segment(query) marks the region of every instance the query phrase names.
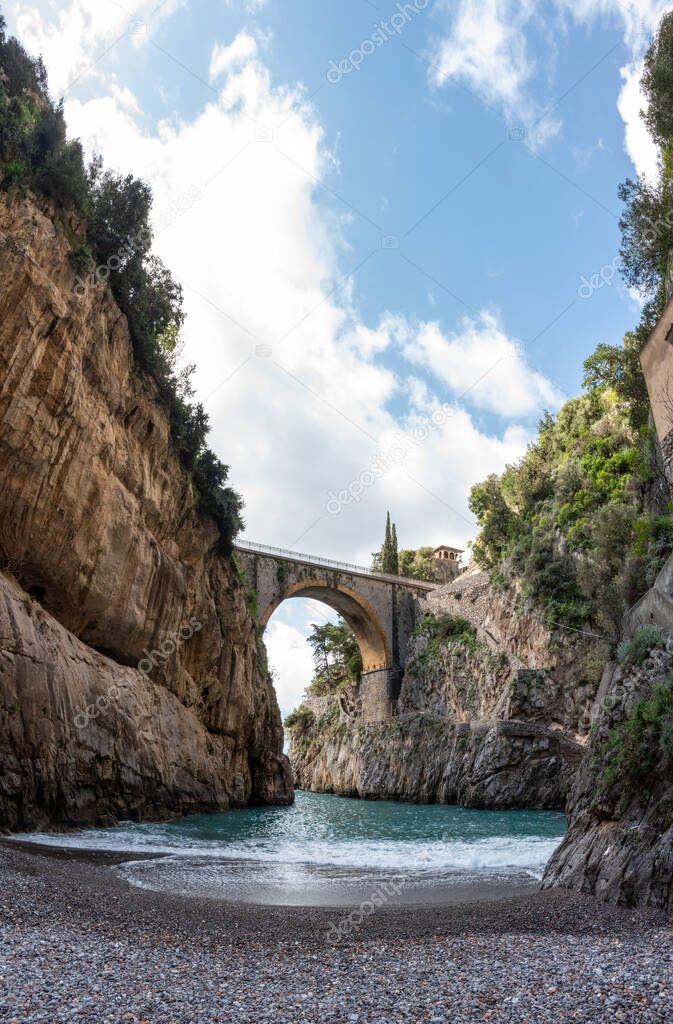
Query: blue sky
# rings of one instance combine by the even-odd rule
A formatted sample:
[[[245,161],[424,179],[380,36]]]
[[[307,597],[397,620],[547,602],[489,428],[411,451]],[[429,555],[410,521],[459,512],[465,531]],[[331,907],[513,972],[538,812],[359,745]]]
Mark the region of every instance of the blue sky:
[[[8,22],[33,52],[43,52],[55,95],[65,94],[67,122],[89,151],[101,151],[108,165],[147,178],[155,190],[156,248],[184,285],[187,314],[186,357],[197,364],[196,384],[213,422],[212,442],[247,501],[248,538],[362,563],[379,543],[387,507],[394,513],[402,546],[467,542],[475,533],[467,502],[470,485],[521,455],[543,410],[580,391],[583,360],[599,341],[615,342],[637,321],[639,305],[614,272],[619,243],[617,185],[636,170],[653,177],[657,163],[639,122],[638,63],[665,5],[647,0],[523,0],[419,0],[405,5],[375,0],[169,0],[161,4],[142,1],[55,0],[49,3],[3,5]],[[291,601],[278,612],[267,632],[284,709],[294,701],[309,669],[303,634],[320,609]]]

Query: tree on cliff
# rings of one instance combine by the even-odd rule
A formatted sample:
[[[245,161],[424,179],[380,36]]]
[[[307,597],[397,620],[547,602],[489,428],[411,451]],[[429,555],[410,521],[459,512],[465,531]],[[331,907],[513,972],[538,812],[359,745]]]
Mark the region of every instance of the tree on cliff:
[[[404,549],[399,554],[399,575],[413,579],[427,581],[434,581],[438,580],[437,566],[433,548],[426,546],[417,549]]]
[[[673,106],[673,13],[668,13],[662,18],[657,35],[646,54],[641,85],[648,104],[641,114],[653,139],[660,148],[660,172],[658,182],[652,183],[641,176],[635,181],[629,178],[620,187],[620,197],[626,204],[620,223],[622,242],[620,253],[622,260],[622,272],[627,284],[638,289],[644,295],[655,299],[659,312],[664,299],[665,282],[673,246]]]
[[[641,85],[648,104],[641,115],[653,139],[660,149],[660,173],[656,183],[640,177],[636,180],[628,179],[619,187],[619,195],[625,204],[620,221],[622,237],[620,249],[622,275],[627,284],[639,291],[646,300],[638,327],[625,335],[622,345],[600,344],[593,355],[585,361],[585,386],[592,388],[610,387],[629,404],[632,422],[637,429],[646,423],[649,413],[649,402],[639,359],[639,354],[662,311],[664,303],[673,290],[671,255],[673,251],[673,12],[662,17],[657,35],[646,53]]]
[[[362,659],[357,640],[349,626],[340,618],[336,624],[330,623],[323,625],[312,624],[308,640],[313,652],[314,674],[308,692],[316,696],[323,696],[334,692],[343,682],[358,682],[362,669]]]
[[[385,536],[383,544],[380,550],[372,555],[372,571],[385,574],[394,575],[399,575],[399,558],[396,525],[391,523],[390,513],[388,510],[386,518]]]
[[[2,187],[27,187],[51,200],[82,209],[86,201],[87,187],[82,148],[78,140],[68,141],[62,103],[54,104],[48,95],[46,70],[41,58],[31,58],[16,39],[5,37],[5,19],[0,15],[0,133],[0,166]]]

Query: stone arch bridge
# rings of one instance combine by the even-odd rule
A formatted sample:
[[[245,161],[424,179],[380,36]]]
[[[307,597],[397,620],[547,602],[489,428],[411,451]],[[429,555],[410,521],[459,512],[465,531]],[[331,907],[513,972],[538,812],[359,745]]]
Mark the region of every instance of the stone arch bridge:
[[[436,589],[437,584],[396,576],[374,573],[362,567],[239,540],[235,547],[236,557],[257,597],[260,625],[264,628],[275,610],[286,599],[304,597],[320,601],[338,612],[352,629],[359,643],[363,662],[361,689],[363,717],[365,721],[380,721],[392,717],[399,692],[406,659],[408,641],[416,625],[417,599]]]

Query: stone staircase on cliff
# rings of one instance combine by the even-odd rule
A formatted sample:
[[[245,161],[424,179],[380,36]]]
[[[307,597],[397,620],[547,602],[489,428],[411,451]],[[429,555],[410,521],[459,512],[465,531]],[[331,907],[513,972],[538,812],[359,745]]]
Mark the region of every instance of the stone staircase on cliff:
[[[626,636],[630,636],[641,626],[649,624],[657,624],[669,633],[673,633],[673,553],[661,569],[651,589],[646,592],[627,613],[624,619],[624,631]]]
[[[454,580],[437,588],[423,599],[422,606],[431,613],[447,612],[468,621],[476,631],[479,639],[484,642],[493,654],[506,653],[513,671],[531,667],[518,657],[512,638],[496,636],[487,625],[489,621],[489,599],[492,592],[488,575],[485,571],[477,569],[469,569]]]

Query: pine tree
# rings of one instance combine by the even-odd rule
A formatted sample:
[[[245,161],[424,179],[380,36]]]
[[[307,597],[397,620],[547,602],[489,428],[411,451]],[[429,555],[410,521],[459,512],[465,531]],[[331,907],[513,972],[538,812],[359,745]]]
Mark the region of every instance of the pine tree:
[[[391,542],[391,550],[390,563],[392,567],[390,571],[393,575],[399,575],[399,559],[397,535],[396,528],[396,524],[393,523],[392,527]]]

